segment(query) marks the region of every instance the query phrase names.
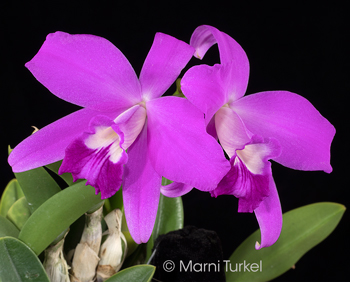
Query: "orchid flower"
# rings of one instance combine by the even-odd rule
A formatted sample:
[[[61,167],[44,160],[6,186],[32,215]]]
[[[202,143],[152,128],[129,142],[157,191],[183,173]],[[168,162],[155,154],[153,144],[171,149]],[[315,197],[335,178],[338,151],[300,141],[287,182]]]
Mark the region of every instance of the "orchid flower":
[[[177,97],[161,97],[176,79],[194,53],[194,48],[184,42],[165,34],[157,33],[143,66],[139,78],[122,52],[106,39],[91,35],[72,35],[60,32],[48,35],[41,49],[26,66],[37,79],[56,96],[84,108],[46,126],[20,143],[9,156],[9,162],[15,172],[25,171],[63,159],[59,172],[71,172],[74,179],[83,178],[96,189],[96,194],[100,192],[103,199],[114,195],[122,183],[125,215],[131,235],[136,243],[147,242],[152,231],[157,211],[160,193],[162,176],[175,182],[168,187],[170,195],[172,190],[183,189],[188,191],[193,187],[205,191],[213,190],[230,168],[229,164],[216,140],[207,133],[203,113],[185,99]]]
[[[300,170],[322,170],[329,173],[333,170],[330,164],[330,146],[335,133],[334,127],[313,107],[311,103],[299,95],[286,91],[267,91],[245,96],[249,75],[249,61],[242,47],[231,37],[211,26],[199,26],[192,35],[190,45],[196,49],[195,56],[201,59],[212,45],[218,43],[221,64],[212,66],[204,65],[195,66],[187,71],[181,81],[181,89],[185,96],[205,114],[208,132],[219,140],[223,148],[230,158],[231,168],[230,172],[224,177],[215,190],[211,191],[212,196],[231,194],[239,198],[239,212],[255,212],[261,231],[261,245],[257,242],[256,249],[270,246],[275,243],[279,236],[282,226],[282,214],[280,202],[273,178],[269,158],[287,167]]]

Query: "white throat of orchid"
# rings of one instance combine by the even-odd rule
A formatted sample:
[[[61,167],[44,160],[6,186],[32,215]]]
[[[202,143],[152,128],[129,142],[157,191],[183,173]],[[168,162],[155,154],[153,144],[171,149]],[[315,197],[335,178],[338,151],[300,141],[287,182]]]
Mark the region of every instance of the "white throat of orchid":
[[[133,106],[125,111],[114,120],[110,126],[106,125],[100,125],[95,127],[95,133],[89,136],[85,141],[85,145],[90,149],[97,150],[97,153],[108,148],[108,152],[106,152],[106,157],[109,157],[110,162],[116,163],[119,161],[122,155],[123,151],[127,150],[139,135],[145,123],[147,114],[144,103]]]
[[[243,150],[237,150],[236,153],[238,158],[243,162],[250,172],[256,175],[258,175],[263,174],[265,165],[264,161],[265,157],[269,152],[267,152],[269,148],[264,144],[247,144]]]

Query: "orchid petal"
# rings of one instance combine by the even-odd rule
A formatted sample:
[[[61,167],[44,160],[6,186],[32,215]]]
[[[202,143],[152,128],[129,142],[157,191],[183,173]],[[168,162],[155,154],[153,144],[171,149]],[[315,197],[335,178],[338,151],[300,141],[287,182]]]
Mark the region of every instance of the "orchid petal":
[[[81,34],[72,35],[62,32],[56,32],[47,36],[46,40],[39,51],[34,57],[26,66],[36,78],[40,82],[54,94],[58,97],[69,102],[85,107],[97,110],[113,110],[121,108],[126,108],[141,101],[141,88],[135,72],[126,58],[112,43],[105,39],[97,36]]]
[[[148,120],[148,146],[150,154],[150,158],[154,168],[159,174],[173,181],[187,184],[203,191],[209,191],[214,189],[225,174],[229,171],[230,167],[229,162],[225,159],[224,154],[220,146],[213,137],[206,133],[204,118],[202,113],[186,99],[175,97],[165,97],[150,101],[146,103]]]
[[[65,150],[68,145],[83,132],[88,130],[89,123],[92,117],[101,114],[96,111],[88,109],[81,109],[54,122],[44,127],[30,136],[15,147],[11,153],[8,160],[14,172],[20,172],[46,165],[57,161],[63,159]],[[111,113],[113,112],[105,114],[113,118],[119,114],[117,112]]]
[[[236,154],[236,149],[241,149],[249,142],[252,135],[246,128],[239,116],[231,109],[227,107],[221,107],[215,115],[215,124],[216,132],[220,141],[221,145],[230,158]]]
[[[281,155],[273,160],[293,169],[306,170],[323,170],[328,173],[332,171],[330,163],[330,146],[335,133],[335,129],[313,106],[308,100],[296,94],[285,91],[268,91],[246,96],[229,105],[241,118],[246,126],[250,131],[265,137],[275,137],[279,142],[282,149]]]
[[[182,70],[190,60],[195,50],[190,45],[171,36],[161,33],[156,33],[153,44],[146,58],[140,74],[140,84],[141,82],[143,96],[146,101],[159,97],[165,93],[165,92],[177,78]]]
[[[140,133],[144,126],[146,118],[146,109],[140,105],[136,105],[119,115],[115,120],[115,125],[112,125],[113,128],[116,127],[122,131],[124,135],[124,142],[121,147],[126,150],[135,140]]]
[[[206,119],[210,120],[216,111],[225,104],[236,100],[240,98],[245,94],[249,78],[248,73],[243,72],[240,65],[237,64],[235,60],[226,64],[210,66],[204,65],[195,66],[187,71],[181,81],[181,89],[184,94],[189,100],[206,114]]]
[[[127,224],[131,235],[136,243],[146,243],[151,235],[155,221],[159,202],[161,182],[162,180],[161,176],[156,173],[151,164],[149,158],[149,153],[147,149],[147,123],[138,137],[128,150],[129,161],[125,167],[123,187],[123,201]]]
[[[220,59],[222,64],[230,62],[231,60],[235,60],[238,66],[240,66],[242,71],[248,76],[249,72],[249,62],[246,54],[242,47],[232,38],[228,35],[211,26],[207,25],[203,25],[196,28],[191,37],[190,41],[190,45],[196,49],[195,56],[200,59],[202,59],[209,48],[217,42],[220,54]]]
[[[215,115],[214,117],[210,119],[209,123],[207,125],[207,130],[208,134],[212,136],[217,140],[218,140],[218,138],[215,126]]]
[[[123,166],[127,161],[128,157],[126,153],[121,147],[124,141],[124,134],[120,131],[116,132],[112,129],[113,121],[107,117],[103,116],[96,116],[91,121],[89,127],[89,132],[84,132],[80,137],[76,139],[67,147],[63,161],[58,173],[61,174],[67,172],[71,172],[75,182],[78,179],[87,179],[86,185],[90,185],[94,187],[97,195],[101,191],[101,199],[109,198],[117,192],[122,182],[123,170]]]
[[[260,245],[257,241],[255,248],[258,250],[264,247],[268,247],[274,244],[278,239],[282,229],[282,213],[281,206],[277,190],[272,175],[269,182],[270,195],[263,200],[260,204],[258,208],[254,211],[259,224],[260,229],[261,233],[261,241]]]
[[[191,191],[194,188],[190,185],[189,185],[182,183],[177,182],[173,182],[165,186],[161,186],[161,192],[164,196],[173,198],[174,197],[179,197],[184,195]]]
[[[216,65],[212,67],[207,65],[199,65],[191,68],[186,72],[181,80],[181,89],[184,94],[188,100],[202,111],[205,115],[206,121],[208,123],[218,109],[228,102],[226,92],[224,86],[219,83],[221,83],[219,71],[220,71],[220,66]]]

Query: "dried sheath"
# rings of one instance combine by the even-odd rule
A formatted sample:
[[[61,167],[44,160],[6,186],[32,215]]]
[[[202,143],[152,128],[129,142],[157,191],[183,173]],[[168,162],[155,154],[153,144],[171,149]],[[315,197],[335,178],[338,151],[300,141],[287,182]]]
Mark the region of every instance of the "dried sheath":
[[[102,245],[100,251],[100,258],[99,265],[97,271],[97,281],[99,282],[104,281],[117,272],[121,267],[124,260],[126,256],[127,250],[127,245],[126,240],[121,230],[122,217],[122,213],[118,208],[109,213],[105,218],[106,223],[108,227],[109,234],[107,239]],[[124,252],[123,247],[122,240],[124,243]]]
[[[86,220],[85,225],[81,239],[80,243],[76,247],[72,263],[72,268],[71,281],[80,282],[88,282],[93,281],[96,274],[96,268],[99,261],[98,253],[99,253],[102,236],[102,231],[101,222],[103,209],[103,205],[98,210],[90,214],[86,214],[85,219]]]
[[[69,282],[69,274],[68,272],[69,266],[68,266],[63,254],[64,238],[63,238],[55,245],[48,247],[45,251],[45,260],[43,264],[43,265],[48,276],[51,282]]]

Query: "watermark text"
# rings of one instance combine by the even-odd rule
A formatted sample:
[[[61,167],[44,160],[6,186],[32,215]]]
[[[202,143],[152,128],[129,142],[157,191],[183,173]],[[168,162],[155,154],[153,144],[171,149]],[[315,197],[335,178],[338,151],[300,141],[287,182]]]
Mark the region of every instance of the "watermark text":
[[[170,272],[176,269],[181,272],[220,272],[222,268],[226,272],[263,272],[263,264],[262,260],[253,263],[245,261],[238,263],[234,263],[229,260],[218,261],[214,263],[215,262],[194,262],[191,260],[187,261],[179,260],[178,265],[170,260],[166,260],[163,264],[163,268],[166,272]]]

